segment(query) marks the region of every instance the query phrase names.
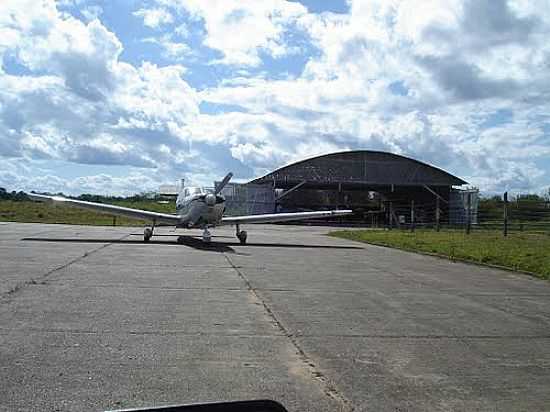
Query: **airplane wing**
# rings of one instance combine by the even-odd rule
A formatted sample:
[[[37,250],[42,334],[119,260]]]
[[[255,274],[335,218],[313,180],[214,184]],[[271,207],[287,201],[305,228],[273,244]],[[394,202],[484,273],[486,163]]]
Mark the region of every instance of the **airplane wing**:
[[[62,204],[79,208],[87,209],[107,214],[124,216],[130,218],[152,221],[156,223],[163,223],[173,225],[180,223],[180,217],[176,215],[129,208],[120,206],[70,199],[58,196],[50,196],[28,193],[28,195],[32,200]]]
[[[271,223],[296,220],[300,220],[320,218],[335,217],[349,215],[354,212],[351,210],[334,210],[330,211],[301,212],[289,213],[283,213],[267,214],[223,217],[221,223],[222,225],[237,224],[260,223]]]

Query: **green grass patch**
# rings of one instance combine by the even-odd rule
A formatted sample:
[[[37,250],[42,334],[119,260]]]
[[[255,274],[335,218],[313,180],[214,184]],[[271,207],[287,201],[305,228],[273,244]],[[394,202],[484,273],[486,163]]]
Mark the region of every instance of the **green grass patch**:
[[[452,260],[456,259],[469,261],[484,264],[490,264],[502,266],[515,270],[521,270],[531,272],[544,279],[550,279],[550,235],[541,233],[512,233],[506,238],[498,231],[486,231],[472,232],[469,236],[460,230],[447,230],[439,232],[431,230],[418,230],[413,232],[394,230],[345,230],[330,232],[331,236],[384,246],[435,254],[446,257]]]
[[[51,204],[28,201],[17,201],[5,200],[0,202],[0,221],[28,222],[73,224],[86,225],[113,225],[113,216],[59,204]],[[167,213],[175,213],[175,204],[171,202],[167,204],[161,204],[155,201],[113,201],[111,204],[132,208]],[[116,225],[125,226],[142,226],[151,223],[124,217],[116,216]]]

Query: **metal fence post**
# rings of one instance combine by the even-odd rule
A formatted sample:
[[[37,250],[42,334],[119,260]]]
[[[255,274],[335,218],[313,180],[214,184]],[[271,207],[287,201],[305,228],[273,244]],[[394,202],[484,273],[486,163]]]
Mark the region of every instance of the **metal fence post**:
[[[115,215],[114,217],[113,215],[113,226],[116,226],[116,220],[117,220]]]
[[[508,234],[508,192],[505,192],[503,197],[504,203],[503,220],[504,220],[503,230],[503,234],[506,238]]]
[[[414,232],[415,228],[415,215],[414,200],[411,200],[411,209],[410,214],[411,212],[411,232]]]
[[[466,234],[468,234],[469,236],[471,229],[471,192],[468,192],[467,195],[467,211],[466,230]]]
[[[439,232],[440,230],[440,201],[439,197],[436,197],[436,231]]]
[[[389,203],[389,230],[392,230],[393,220],[393,205],[391,201]]]

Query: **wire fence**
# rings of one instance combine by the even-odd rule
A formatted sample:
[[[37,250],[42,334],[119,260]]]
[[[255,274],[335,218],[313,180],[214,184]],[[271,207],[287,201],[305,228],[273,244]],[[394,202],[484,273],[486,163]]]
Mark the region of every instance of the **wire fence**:
[[[432,229],[438,231],[444,229],[463,230],[467,235],[478,230],[500,231],[503,236],[517,232],[550,234],[550,201],[536,196],[519,196],[510,200],[506,192],[502,197],[494,197],[490,199],[478,199],[474,192],[465,194],[463,202],[453,202],[443,205],[438,201],[419,203],[411,201],[409,205],[400,204],[396,206],[388,205],[382,213],[386,214],[387,218],[382,220],[384,225],[377,224],[377,227],[384,227],[388,229],[399,229],[413,231],[419,229]]]

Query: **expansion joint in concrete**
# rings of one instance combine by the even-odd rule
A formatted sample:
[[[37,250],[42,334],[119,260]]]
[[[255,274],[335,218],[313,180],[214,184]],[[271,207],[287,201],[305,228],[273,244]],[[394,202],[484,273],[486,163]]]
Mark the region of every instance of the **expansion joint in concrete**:
[[[95,253],[113,244],[114,243],[108,243],[102,245],[99,247],[90,251],[88,251],[64,264],[53,269],[39,276],[17,284],[12,288],[4,293],[0,294],[0,304],[9,302],[11,297],[12,298],[19,292],[29,286],[34,285],[41,285],[45,284],[48,279],[51,275],[68,267],[73,264],[78,262]],[[131,235],[126,235],[116,240],[122,240]]]
[[[345,397],[315,365],[312,359],[309,357],[293,334],[290,332],[278,318],[270,307],[261,296],[258,290],[254,288],[249,280],[240,269],[242,268],[233,263],[227,254],[223,253],[225,258],[241,279],[245,284],[250,293],[252,293],[255,299],[259,301],[267,314],[272,320],[277,327],[289,341],[296,351],[305,368],[309,371],[313,379],[317,381],[322,387],[323,392],[329,397],[342,404],[342,411],[353,411],[354,409],[351,401]]]

